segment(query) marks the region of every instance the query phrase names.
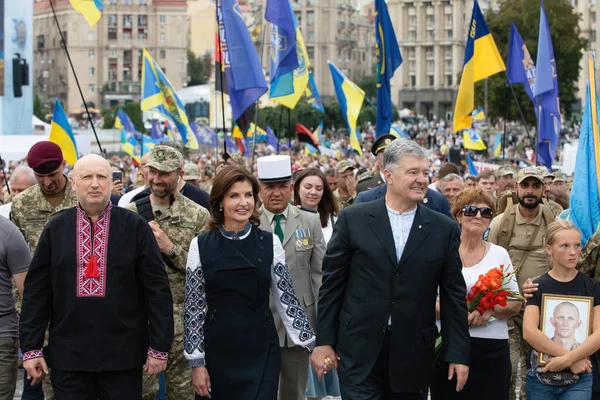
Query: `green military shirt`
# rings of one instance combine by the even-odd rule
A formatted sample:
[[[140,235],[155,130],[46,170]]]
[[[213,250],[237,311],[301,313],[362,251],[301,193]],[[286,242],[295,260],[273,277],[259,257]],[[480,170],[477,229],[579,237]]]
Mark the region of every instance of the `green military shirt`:
[[[77,199],[71,185],[69,179],[65,176],[67,180],[63,200],[57,207],[53,207],[46,199],[39,185],[35,185],[27,189],[14,199],[11,208],[10,218],[21,231],[29,245],[32,256],[34,253],[43,229],[51,217],[61,211],[73,207],[77,204]]]
[[[188,251],[191,241],[203,232],[204,227],[208,223],[210,216],[207,210],[186,197],[182,195],[177,195],[173,203],[158,215],[154,209],[155,216],[154,220],[168,237],[174,245],[174,249],[172,253],[166,256],[171,260],[174,266],[183,272],[183,273],[167,268],[174,304],[183,305],[185,286],[185,273]],[[133,202],[124,207],[132,211],[138,212],[135,202]]]
[[[337,201],[340,208],[340,210],[345,208],[353,204],[357,194],[345,197],[344,197],[339,194],[339,189],[336,189],[333,193]]]
[[[356,192],[357,194],[364,191],[370,190],[384,183],[380,173],[376,172],[366,172],[360,176],[357,183]]]
[[[539,226],[539,229],[524,263],[517,272],[517,279],[520,291],[528,278],[536,278],[549,270],[549,263],[545,249],[544,239],[547,227],[540,208],[538,215],[530,222],[527,222],[522,216],[518,207],[515,214],[515,222],[512,235],[507,249],[514,268],[519,267],[522,263],[523,258],[526,252],[527,246],[537,226]],[[491,221],[488,242],[498,244],[498,239],[500,232],[501,225],[504,214],[500,214]]]
[[[580,256],[580,260],[577,265],[577,269],[581,272],[590,276],[599,282],[600,278],[600,268],[597,267],[600,263],[599,251],[600,247],[600,230],[597,230],[593,236],[589,239],[583,248]]]

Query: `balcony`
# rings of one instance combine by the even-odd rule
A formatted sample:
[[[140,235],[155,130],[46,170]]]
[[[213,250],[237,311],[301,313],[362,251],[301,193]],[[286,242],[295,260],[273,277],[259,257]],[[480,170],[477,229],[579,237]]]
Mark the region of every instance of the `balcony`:
[[[140,101],[141,97],[141,86],[140,82],[130,81],[124,81],[120,82],[106,82],[101,92],[103,104],[108,107],[109,102],[117,100],[128,101]]]

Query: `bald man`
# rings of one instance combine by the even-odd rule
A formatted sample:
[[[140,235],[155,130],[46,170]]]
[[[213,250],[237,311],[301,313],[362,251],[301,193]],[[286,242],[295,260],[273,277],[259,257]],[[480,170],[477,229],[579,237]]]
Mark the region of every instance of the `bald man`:
[[[159,248],[147,223],[138,215],[122,208],[112,206],[109,201],[113,183],[109,163],[100,156],[89,155],[82,158],[75,164],[71,178],[71,184],[78,202],[77,206],[63,211],[51,219],[42,233],[26,279],[20,326],[20,339],[25,369],[35,385],[52,369],[51,381],[57,399],[141,399],[143,364],[149,374],[157,374],[165,369],[173,335],[172,297]],[[44,334],[49,322],[50,326],[48,345],[43,348]]]
[[[576,331],[581,325],[579,310],[573,303],[566,301],[557,305],[550,320],[551,325],[556,329],[552,340],[564,348],[570,351],[578,347],[580,344],[575,338]]]

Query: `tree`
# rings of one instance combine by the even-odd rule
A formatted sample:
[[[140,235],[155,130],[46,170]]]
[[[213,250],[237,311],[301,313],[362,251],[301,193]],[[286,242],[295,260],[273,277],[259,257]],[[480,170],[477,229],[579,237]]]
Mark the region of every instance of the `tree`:
[[[128,115],[136,130],[140,132],[145,132],[141,108],[141,104],[138,102],[130,102],[120,107]],[[116,116],[116,109],[115,114]]]
[[[207,53],[202,56],[198,57],[190,50],[187,51],[188,62],[188,66],[189,74],[190,79],[187,86],[192,86],[206,84],[210,78],[212,73],[213,66],[213,62],[211,54]]]
[[[569,0],[556,0],[545,2],[545,7],[551,33],[556,62],[561,108],[567,119],[570,118],[572,105],[576,102],[577,84],[580,69],[579,64],[588,43],[586,39],[582,38],[578,24],[580,17],[574,10]],[[503,59],[507,58],[511,21],[515,23],[531,55],[535,59],[537,52],[540,11],[539,2],[528,0],[507,0],[502,3],[499,12],[495,13],[491,11],[486,15],[486,20]],[[488,78],[488,118],[495,119],[504,116],[505,100],[505,85],[506,77],[505,73],[500,73]],[[535,119],[533,104],[525,92],[522,85],[513,86],[527,122],[534,125]],[[508,120],[514,120],[521,119],[514,100],[509,90],[507,100],[509,105]],[[475,86],[475,105],[484,104],[484,81],[480,81]]]
[[[46,119],[46,109],[45,105],[41,99],[36,93],[33,100],[33,112],[36,117],[45,122],[47,122]]]
[[[365,93],[366,98],[368,98],[371,102],[376,103],[377,99],[377,79],[375,74],[370,75],[365,75],[361,80],[356,83]]]
[[[103,109],[101,112],[103,119],[103,124],[102,128],[105,129],[112,129],[114,126],[116,114],[116,110],[107,109]]]

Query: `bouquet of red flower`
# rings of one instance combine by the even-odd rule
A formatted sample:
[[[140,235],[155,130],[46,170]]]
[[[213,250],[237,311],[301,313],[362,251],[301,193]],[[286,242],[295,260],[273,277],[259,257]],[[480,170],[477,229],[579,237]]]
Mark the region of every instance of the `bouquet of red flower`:
[[[481,315],[487,310],[493,310],[497,304],[498,306],[505,307],[508,301],[524,301],[524,298],[516,292],[505,287],[515,277],[515,272],[508,273],[504,268],[504,264],[490,270],[485,274],[480,275],[478,280],[472,288],[466,299],[469,313],[473,313],[476,309]],[[435,349],[437,358],[441,349],[442,343],[441,334],[436,341]]]

